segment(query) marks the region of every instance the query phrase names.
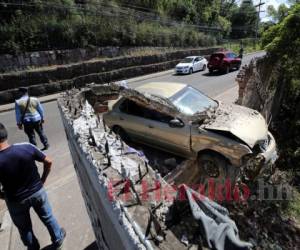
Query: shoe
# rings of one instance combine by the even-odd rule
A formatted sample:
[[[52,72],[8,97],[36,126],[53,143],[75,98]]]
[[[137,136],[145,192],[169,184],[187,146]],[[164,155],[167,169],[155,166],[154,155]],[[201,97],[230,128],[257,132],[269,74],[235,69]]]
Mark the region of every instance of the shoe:
[[[61,228],[61,231],[62,239],[54,243],[53,244],[54,249],[56,250],[60,250],[62,247],[64,240],[66,236],[66,232],[64,228]]]
[[[27,250],[40,250],[40,245],[38,241],[36,241],[35,245],[27,248]]]
[[[41,150],[43,151],[47,150],[50,146],[49,144],[45,145]]]

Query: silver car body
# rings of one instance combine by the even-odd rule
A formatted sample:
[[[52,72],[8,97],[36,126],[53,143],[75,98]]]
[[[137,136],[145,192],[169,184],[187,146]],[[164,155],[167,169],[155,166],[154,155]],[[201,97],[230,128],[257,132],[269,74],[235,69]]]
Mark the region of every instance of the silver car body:
[[[189,158],[196,158],[199,153],[204,152],[216,152],[226,158],[231,165],[236,166],[240,166],[243,162],[244,155],[254,157],[260,156],[264,158],[264,163],[274,162],[277,156],[276,149],[276,145],[273,135],[268,131],[266,121],[257,111],[244,107],[236,105],[226,105],[213,100],[188,85],[184,84],[163,82],[146,83],[135,90],[147,94],[156,95],[168,99],[180,108],[178,100],[192,103],[192,109],[198,105],[202,105],[201,98],[208,103],[204,105],[206,110],[199,110],[203,112],[211,113],[211,117],[199,123],[192,122],[189,116],[195,111],[187,110],[182,110],[183,115],[179,119],[183,122],[182,127],[171,127],[169,119],[173,119],[177,117],[167,117],[163,114],[161,120],[146,117],[155,112],[159,115],[159,111],[153,111],[145,109],[143,114],[134,114],[138,108],[127,99],[121,98],[116,101],[109,112],[103,115],[107,125],[112,128],[116,126],[121,127],[132,139],[156,148]],[[184,100],[184,95],[189,91],[197,97],[198,92],[200,99],[199,104],[193,99],[193,95],[188,95]],[[127,108],[132,110],[123,112],[126,105],[126,100],[130,104]]]

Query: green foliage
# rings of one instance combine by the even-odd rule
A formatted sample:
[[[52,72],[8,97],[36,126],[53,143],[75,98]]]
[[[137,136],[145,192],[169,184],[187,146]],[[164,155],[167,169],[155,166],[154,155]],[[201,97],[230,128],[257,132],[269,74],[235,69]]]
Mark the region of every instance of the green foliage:
[[[300,3],[293,6],[289,12],[288,16],[276,25],[267,30],[263,35],[262,45],[266,50],[273,62],[279,62],[281,66],[280,75],[277,88],[281,87],[284,94],[276,124],[276,128],[278,135],[280,148],[281,152],[280,165],[285,168],[289,167],[295,169],[300,167],[300,156],[299,152],[300,144],[300,74],[300,49]]]
[[[236,0],[118,0],[36,0],[20,1],[9,1],[19,4],[9,5],[0,4],[1,17],[0,24],[0,53],[17,53],[23,51],[41,50],[113,45],[126,46],[146,45],[151,46],[200,46],[213,45],[216,41],[220,41],[224,36],[228,37],[230,33],[235,34],[231,27],[231,23],[236,22],[240,26],[253,24],[253,17],[249,14],[243,15],[245,9],[247,14],[250,7],[243,3],[239,8]],[[197,27],[220,27],[221,31],[210,31],[205,34]],[[254,35],[249,31],[242,33],[243,37]]]
[[[277,10],[275,9],[273,5],[269,5],[267,8],[267,12],[268,16],[272,17],[272,18],[275,22],[279,22],[283,20],[288,14],[288,12],[289,8],[284,4],[280,4]]]
[[[258,20],[257,12],[252,0],[248,1],[244,0],[239,8],[235,9],[235,10],[231,18],[232,28],[231,37],[233,38],[237,38],[254,37],[255,33],[256,27]]]

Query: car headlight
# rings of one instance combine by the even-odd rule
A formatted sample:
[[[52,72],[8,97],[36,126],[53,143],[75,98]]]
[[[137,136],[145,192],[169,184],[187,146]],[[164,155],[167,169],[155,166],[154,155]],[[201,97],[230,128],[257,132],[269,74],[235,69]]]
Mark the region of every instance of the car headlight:
[[[184,69],[188,69],[189,67],[190,66],[185,66]]]

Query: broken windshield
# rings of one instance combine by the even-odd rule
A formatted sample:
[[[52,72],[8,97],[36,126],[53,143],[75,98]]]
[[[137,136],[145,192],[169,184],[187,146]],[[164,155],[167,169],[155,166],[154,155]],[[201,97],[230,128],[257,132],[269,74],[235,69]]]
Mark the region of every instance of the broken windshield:
[[[210,108],[216,108],[218,107],[218,103],[202,93],[193,88],[189,86],[188,86],[174,96],[170,98],[171,102],[183,113],[187,115],[192,115],[198,112],[203,112],[209,109]]]

